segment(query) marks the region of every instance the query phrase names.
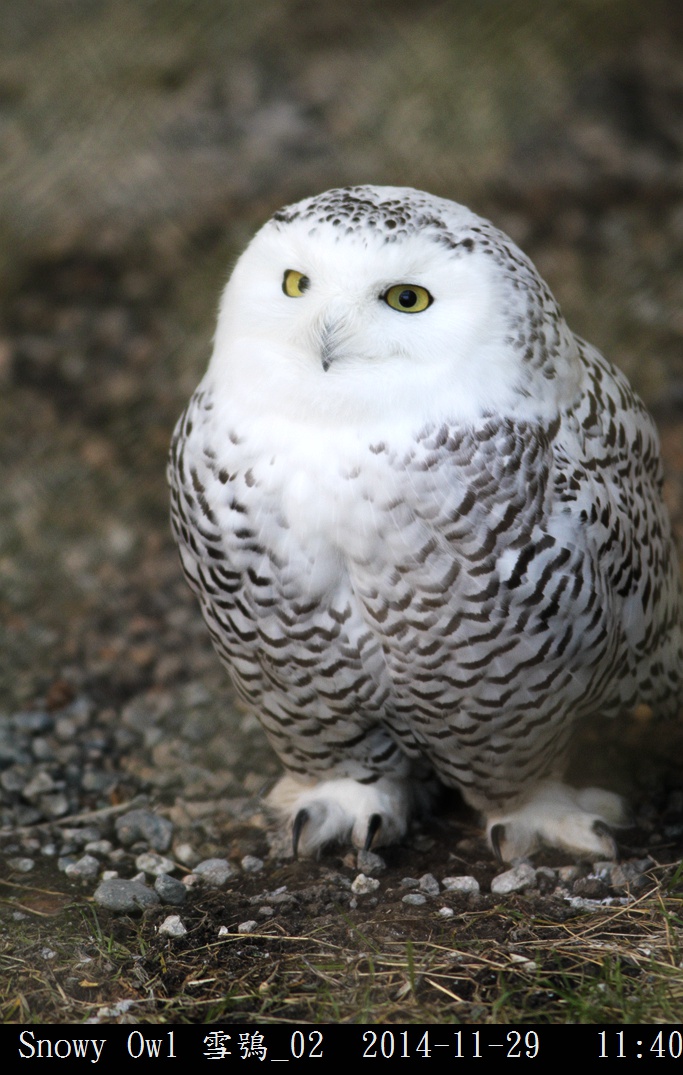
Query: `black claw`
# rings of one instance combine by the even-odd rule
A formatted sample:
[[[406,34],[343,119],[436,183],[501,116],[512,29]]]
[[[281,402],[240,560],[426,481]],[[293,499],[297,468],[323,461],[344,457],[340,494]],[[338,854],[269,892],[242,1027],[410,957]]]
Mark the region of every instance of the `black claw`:
[[[374,839],[382,825],[382,818],[380,814],[374,813],[369,819],[365,842],[363,850],[368,851],[370,850]]]
[[[600,819],[598,819],[593,822],[592,828],[593,832],[600,837],[608,839],[610,843],[613,857],[617,857],[617,845],[611,829],[605,822]]]
[[[491,845],[495,856],[499,863],[503,864],[505,860],[502,853],[502,842],[505,837],[505,827],[501,822],[492,827],[490,834]]]
[[[304,828],[310,818],[308,811],[304,808],[299,810],[294,819],[292,827],[292,843],[294,859],[298,859],[298,849],[301,835]]]

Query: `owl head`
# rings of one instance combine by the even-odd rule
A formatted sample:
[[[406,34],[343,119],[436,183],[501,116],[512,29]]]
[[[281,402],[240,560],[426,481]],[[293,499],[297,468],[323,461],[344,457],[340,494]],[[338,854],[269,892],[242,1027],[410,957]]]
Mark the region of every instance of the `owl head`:
[[[223,295],[210,374],[215,390],[243,398],[246,406],[288,415],[299,421],[418,421],[440,417],[471,422],[489,413],[546,419],[576,392],[579,374],[576,345],[550,292],[527,258],[506,235],[461,205],[410,188],[363,186],[332,190],[279,210],[257,234],[237,263]]]

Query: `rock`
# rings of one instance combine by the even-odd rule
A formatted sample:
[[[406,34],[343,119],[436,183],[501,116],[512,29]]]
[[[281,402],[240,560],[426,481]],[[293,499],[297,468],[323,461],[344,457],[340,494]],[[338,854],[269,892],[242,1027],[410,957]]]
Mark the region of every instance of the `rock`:
[[[363,895],[371,893],[375,891],[379,888],[379,881],[375,878],[369,877],[362,873],[359,873],[352,883],[351,888],[356,895]]]
[[[159,928],[159,934],[176,938],[184,936],[187,932],[186,928],[178,915],[171,915],[166,918]]]
[[[179,905],[185,902],[188,891],[187,887],[179,880],[164,873],[156,877],[154,884],[154,889],[164,903],[175,905]]]
[[[386,862],[381,856],[372,851],[367,851],[360,849],[357,854],[356,859],[357,868],[363,872],[366,876],[369,876],[386,870]]]
[[[140,870],[149,875],[157,877],[163,874],[170,874],[176,869],[176,865],[174,861],[166,857],[154,852],[144,852],[137,856],[135,860],[136,869]]]
[[[33,859],[26,857],[15,857],[7,860],[7,864],[14,870],[21,873],[26,873],[32,870],[35,864]]]
[[[228,879],[235,875],[236,872],[225,859],[213,858],[202,861],[193,868],[194,874],[198,875],[204,882],[214,887],[220,887],[226,883]]]
[[[247,873],[255,873],[261,871],[265,864],[263,859],[250,855],[245,855],[241,861],[241,868]]]
[[[86,854],[78,860],[66,866],[64,873],[69,877],[78,879],[82,881],[92,881],[97,877],[100,869],[100,861],[90,854]]]
[[[464,876],[450,877],[443,878],[442,883],[444,889],[448,891],[464,894],[478,893],[480,890],[480,886],[477,880],[473,877],[469,875],[462,875]]]
[[[139,911],[158,905],[160,901],[156,893],[142,883],[132,880],[115,879],[104,881],[99,885],[94,894],[94,901],[109,910],[121,912]]]
[[[494,878],[491,883],[491,892],[495,895],[502,895],[514,892],[520,892],[535,885],[536,873],[534,868],[525,862],[520,864]]]
[[[145,809],[136,809],[125,814],[117,819],[115,827],[118,838],[123,845],[128,846],[139,840],[145,840],[155,851],[164,852],[170,847],[173,831],[173,826],[171,822]]]
[[[422,876],[419,880],[419,890],[427,895],[437,895],[440,890],[439,882],[437,880],[430,872]]]

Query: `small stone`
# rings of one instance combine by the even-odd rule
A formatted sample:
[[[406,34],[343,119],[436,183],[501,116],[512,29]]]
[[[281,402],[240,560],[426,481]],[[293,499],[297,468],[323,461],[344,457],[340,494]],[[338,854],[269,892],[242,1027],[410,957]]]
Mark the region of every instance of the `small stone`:
[[[444,906],[439,909],[438,913],[440,917],[444,918],[448,918],[453,917],[455,912],[452,908],[447,906]]]
[[[219,927],[218,934],[219,937],[225,936],[230,934],[229,928],[224,925]],[[256,922],[250,922],[248,923],[243,923],[243,925],[256,925]],[[239,932],[239,926],[238,929]]]
[[[27,800],[32,801],[37,799],[47,793],[54,791],[58,786],[48,772],[41,770],[23,787],[22,794]]]
[[[274,915],[275,911],[273,907],[268,905],[264,905],[259,908],[259,912],[262,916],[266,917],[270,917]]]
[[[416,893],[410,893],[402,898],[402,902],[409,905],[419,906],[427,903],[427,898],[423,894],[415,892]]]
[[[442,884],[445,890],[463,894],[467,894],[478,893],[480,890],[480,886],[477,880],[473,877],[469,875],[447,877],[442,879]]]
[[[31,750],[37,761],[52,761],[55,757],[55,753],[49,741],[43,737],[35,737],[31,743]]]
[[[558,877],[561,882],[570,884],[587,873],[584,866],[575,864],[573,865],[559,867],[557,871]]]
[[[13,715],[12,720],[13,726],[19,731],[30,733],[36,733],[45,732],[51,729],[53,725],[52,717],[46,712],[42,711],[23,711]]]
[[[264,867],[264,860],[255,856],[247,855],[241,859],[241,866],[244,871],[248,873],[255,873],[261,871]]]
[[[44,814],[49,817],[61,817],[68,813],[69,807],[69,801],[67,797],[64,793],[41,796],[39,805]]]
[[[166,918],[159,928],[159,934],[176,938],[184,936],[187,932],[186,928],[178,915],[171,915]]]
[[[21,873],[26,873],[31,871],[35,865],[34,860],[28,857],[15,857],[7,860],[9,866],[14,870]]]
[[[18,769],[11,767],[2,772],[0,776],[0,786],[7,792],[11,794],[21,791],[26,785],[25,775]]]
[[[171,822],[145,809],[135,809],[118,818],[115,825],[117,836],[122,844],[129,846],[140,840],[145,840],[155,851],[164,852],[170,847],[173,831],[173,826]]]
[[[496,895],[502,895],[514,892],[519,892],[531,887],[535,884],[536,872],[534,868],[527,863],[519,863],[518,865],[494,878],[491,883],[491,892]]]
[[[194,874],[198,875],[204,882],[214,887],[220,887],[226,883],[236,872],[225,859],[211,858],[198,863],[193,870]]]
[[[598,877],[593,876],[589,876],[585,878],[581,878],[574,882],[572,890],[573,895],[579,897],[590,900],[601,900],[607,897],[610,891],[608,884]]]
[[[363,895],[371,893],[378,889],[380,882],[375,878],[369,877],[360,872],[352,882],[351,889],[356,895]]]
[[[201,857],[189,843],[183,843],[174,846],[174,855],[178,862],[185,866],[191,868],[199,862]]]
[[[249,934],[254,932],[258,927],[258,922],[255,920],[246,920],[238,925],[237,932],[241,934]],[[226,927],[222,927],[219,931],[219,937],[221,934],[221,930],[225,930],[226,934],[228,931]]]
[[[611,864],[610,875],[610,884],[617,889],[635,888],[639,889],[646,886],[648,880],[645,876],[646,872],[652,868],[654,864],[652,860],[648,858],[630,860],[619,864]]]
[[[92,881],[98,876],[100,865],[99,860],[92,855],[86,854],[76,861],[66,866],[64,872],[67,876],[84,881]]]
[[[101,882],[94,894],[95,902],[113,911],[137,911],[159,905],[158,895],[145,885],[135,880],[115,879]]]
[[[179,880],[170,876],[166,872],[156,877],[154,884],[154,889],[164,903],[175,905],[179,905],[186,901],[188,891],[187,887]]]
[[[415,888],[419,888],[419,879],[411,877],[405,877],[401,879],[400,883],[400,887],[412,889]]]
[[[110,840],[102,839],[89,841],[85,846],[84,850],[88,853],[105,857],[109,856],[114,848]]]
[[[557,878],[556,871],[550,867],[542,866],[536,869],[536,886],[541,894],[549,894],[555,891],[557,884]]]
[[[143,852],[135,858],[135,865],[138,870],[150,875],[157,877],[163,874],[168,874],[173,872],[176,868],[176,864],[169,858],[161,855],[155,852]]]
[[[362,849],[357,852],[356,862],[357,868],[367,876],[382,872],[386,869],[386,861],[378,854],[372,851],[366,851]]]
[[[440,889],[439,883],[435,877],[430,873],[425,873],[419,880],[419,890],[427,895],[435,895],[439,893]]]

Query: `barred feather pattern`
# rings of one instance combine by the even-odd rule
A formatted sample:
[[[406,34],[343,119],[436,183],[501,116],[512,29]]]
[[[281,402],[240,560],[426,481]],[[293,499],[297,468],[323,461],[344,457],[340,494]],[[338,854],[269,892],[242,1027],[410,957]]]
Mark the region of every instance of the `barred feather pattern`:
[[[521,403],[500,413],[483,404],[472,414],[449,413],[447,399],[433,418],[378,424],[378,430],[321,425],[302,447],[291,423],[273,428],[223,401],[218,376],[206,376],[177,425],[171,452],[172,525],[188,581],[197,596],[213,641],[241,699],[255,712],[288,773],[305,784],[348,778],[367,786],[385,777],[419,784],[433,774],[490,818],[513,808],[544,782],[561,779],[568,743],[577,719],[603,721],[645,702],[666,717],[679,711],[682,660],[679,572],[663,498],[657,431],[623,375],[567,329],[548,290],[515,246],[477,217],[465,229],[474,243],[485,240],[511,284],[503,304],[508,343],[525,374],[514,383]],[[575,387],[553,406],[535,410],[524,401],[560,376],[556,357],[571,348]],[[465,257],[462,234],[439,230],[435,240]],[[274,222],[279,230],[298,220],[296,207]],[[316,220],[330,214],[318,201]]]

